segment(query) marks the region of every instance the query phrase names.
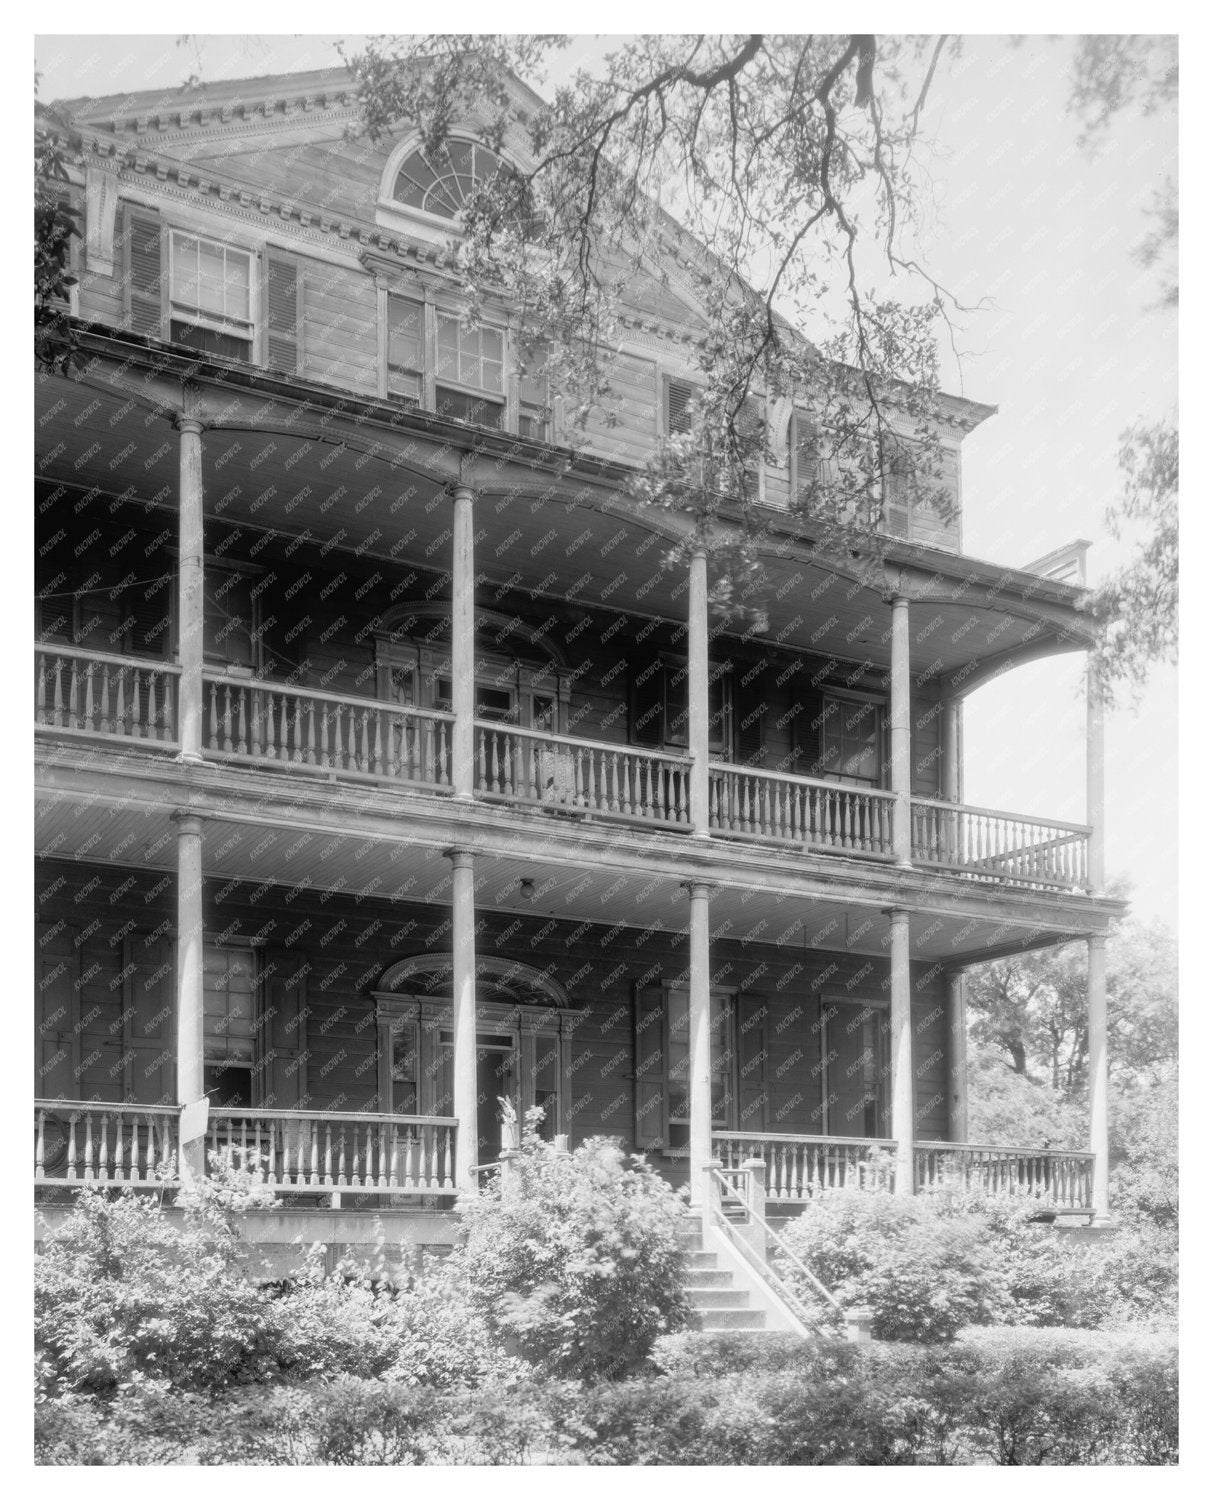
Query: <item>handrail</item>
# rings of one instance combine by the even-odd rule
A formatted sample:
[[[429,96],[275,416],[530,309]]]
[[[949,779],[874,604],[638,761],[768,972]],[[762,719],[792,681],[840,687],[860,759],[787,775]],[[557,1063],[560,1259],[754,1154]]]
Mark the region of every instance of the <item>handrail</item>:
[[[244,1119],[335,1122],[348,1123],[455,1126],[459,1123],[456,1117],[399,1114],[378,1112],[342,1112],[318,1108],[314,1110],[280,1110],[252,1107],[248,1108],[213,1108],[208,1111],[210,1119]]]
[[[973,1142],[952,1142],[919,1140],[914,1143],[916,1149],[949,1152],[981,1151],[1001,1153],[1009,1157],[1022,1158],[1054,1157],[1069,1160],[1094,1160],[1096,1154],[1078,1149],[1021,1147],[1014,1147]]]
[[[1093,830],[1091,825],[1073,823],[1054,818],[1023,814],[1005,809],[992,809],[974,805],[913,795],[911,799],[913,805],[931,808],[949,812],[974,814],[996,818],[1006,821],[1017,822],[1069,832],[1090,834]]]
[[[474,729],[508,734],[522,738],[565,746],[571,749],[586,749],[633,755],[680,767],[690,767],[694,755],[653,749],[625,742],[606,742],[532,729],[513,724],[475,719]]]
[[[328,702],[338,702],[344,706],[393,712],[453,724],[455,716],[452,712],[398,703],[385,699],[368,698],[349,694],[339,689],[304,688],[288,682],[255,676],[236,675],[207,667],[203,671],[204,681],[230,685]]]
[[[146,1115],[157,1115],[177,1117],[180,1113],[180,1107],[175,1105],[159,1105],[145,1104],[128,1101],[107,1101],[35,1098],[32,1105],[36,1109],[53,1109],[63,1111],[103,1113],[126,1112],[136,1112]]]
[[[92,661],[158,671],[173,675],[181,675],[180,663],[151,656],[140,657],[101,652],[87,646],[67,646],[50,643],[35,642],[35,650],[47,654],[66,657],[85,657]]]
[[[714,1168],[708,1168],[709,1173],[717,1182],[722,1191],[729,1194],[773,1241],[782,1254],[803,1273],[813,1289],[839,1313],[843,1313],[844,1309],[837,1299],[786,1245],[785,1241],[773,1230],[765,1219],[759,1220],[751,1206],[725,1179],[723,1174]],[[773,1267],[765,1260],[756,1267],[784,1298],[812,1324],[816,1323],[813,1313]],[[721,1226],[735,1234],[735,1228],[724,1215],[722,1207],[713,1201],[712,1209]],[[749,1250],[744,1241],[738,1239],[737,1244]]]
[[[839,792],[853,792],[894,803],[898,794],[882,789],[870,787],[865,784],[831,780],[806,776],[797,773],[776,771],[736,762],[710,761],[709,774],[722,773],[742,774],[772,781],[781,781],[799,786]],[[957,804],[946,804],[953,807]]]
[[[837,1136],[796,1133],[781,1134],[770,1132],[751,1132],[727,1130],[711,1132],[711,1139],[719,1140],[759,1141],[848,1146],[861,1146],[866,1149],[895,1149],[897,1144],[895,1139],[848,1136]]]

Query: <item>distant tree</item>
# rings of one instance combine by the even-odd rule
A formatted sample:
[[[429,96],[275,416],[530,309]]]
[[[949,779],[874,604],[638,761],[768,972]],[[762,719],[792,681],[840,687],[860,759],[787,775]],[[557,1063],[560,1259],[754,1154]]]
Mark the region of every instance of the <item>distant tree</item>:
[[[969,1052],[969,1096],[967,1137],[973,1142],[1027,1149],[1085,1149],[1087,1140],[1087,1116],[1080,1102],[1054,1090],[1047,1084],[1011,1067],[995,1045],[973,1040]]]
[[[75,343],[70,318],[70,289],[77,281],[70,273],[70,245],[73,237],[79,237],[79,212],[72,207],[65,190],[69,180],[69,161],[80,158],[81,138],[60,111],[35,100],[34,255],[35,368],[48,371],[67,372],[75,355]]]

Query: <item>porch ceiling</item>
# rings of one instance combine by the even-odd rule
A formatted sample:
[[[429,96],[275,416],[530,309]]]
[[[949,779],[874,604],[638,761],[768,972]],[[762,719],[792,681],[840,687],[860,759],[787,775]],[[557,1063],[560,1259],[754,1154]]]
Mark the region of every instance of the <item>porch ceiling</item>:
[[[310,550],[352,552],[400,570],[448,568],[450,507],[441,492],[459,470],[453,428],[442,434],[409,429],[410,416],[385,409],[377,421],[332,411],[338,393],[313,389],[315,402],[211,386],[203,402],[212,424],[202,443],[206,511],[253,534],[272,531],[285,540],[301,537],[300,568]],[[988,566],[920,551],[881,581],[856,576],[855,566],[814,561],[803,542],[774,536],[764,558],[767,582],[744,602],[767,610],[767,631],[754,639],[879,668],[890,662],[889,611],[881,596],[891,575],[911,593],[911,670],[921,679],[985,676],[974,664],[1008,663],[1025,656],[1084,647],[1081,618],[1054,588],[1026,578],[1004,571],[992,592]],[[685,571],[662,566],[671,541],[686,530],[686,519],[626,497],[614,475],[571,469],[567,452],[542,463],[522,454],[476,459],[476,562],[481,604],[508,585],[570,604],[681,621],[686,612]],[[95,361],[87,385],[55,376],[38,383],[38,478],[102,498],[122,496],[175,511],[180,453],[169,407],[173,381],[134,397],[129,375]]]
[[[747,874],[728,864],[735,850],[702,852],[684,840],[685,860],[624,851],[616,838],[613,858],[534,821],[529,830],[472,828],[410,820],[408,840],[395,831],[370,831],[351,817],[330,817],[324,827],[303,808],[290,820],[273,823],[266,812],[232,797],[213,805],[203,798],[43,788],[36,798],[36,852],[42,857],[81,861],[112,872],[127,867],[158,869],[172,877],[176,868],[176,826],[172,814],[185,803],[203,815],[203,859],[206,878],[337,892],[361,902],[449,904],[452,869],[444,853],[454,843],[475,850],[477,910],[619,930],[618,942],[649,928],[682,933],[687,921],[686,880],[707,880],[712,887],[711,926],[714,937],[750,944],[879,955],[887,951],[888,909],[899,890],[888,867],[873,867],[870,884],[846,871],[806,892],[805,881],[763,859],[761,873]],[[973,887],[950,893],[928,884],[912,898],[911,951],[916,960],[954,964],[1056,943],[1091,929],[1091,915],[1068,926],[1065,911],[1043,896],[1009,918],[1006,905]],[[533,881],[533,894],[523,895],[522,881]]]

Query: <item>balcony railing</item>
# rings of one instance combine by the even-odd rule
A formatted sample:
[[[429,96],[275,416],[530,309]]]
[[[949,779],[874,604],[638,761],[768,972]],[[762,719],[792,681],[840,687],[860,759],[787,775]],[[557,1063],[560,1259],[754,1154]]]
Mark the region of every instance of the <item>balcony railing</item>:
[[[1091,1211],[1094,1156],[1086,1152],[1029,1149],[946,1142],[919,1142],[914,1144],[914,1191],[1024,1200],[1059,1209]],[[891,1191],[895,1184],[893,1160],[897,1144],[894,1140],[741,1132],[712,1132],[713,1157],[726,1170],[737,1170],[747,1159],[761,1159],[766,1165],[766,1196],[771,1202],[805,1202],[825,1192],[848,1188]]]
[[[892,812],[895,799],[891,793],[743,767],[712,765],[709,786],[710,828],[720,836],[769,841],[803,848],[822,849],[881,857],[892,857]]]
[[[295,770],[443,790],[451,785],[450,736],[453,714],[205,672],[203,750],[207,756]]]
[[[176,1179],[179,1109],[175,1107],[69,1101],[34,1100],[34,1179],[36,1185],[106,1184],[157,1186]]]
[[[484,798],[623,821],[655,822],[676,826],[689,826],[689,757],[625,745],[586,740],[476,720],[477,789]]]
[[[204,671],[203,750],[206,757],[334,779],[350,779],[449,794],[454,714],[208,671]],[[675,829],[690,828],[690,756],[476,720],[474,781],[478,797],[523,808]],[[887,791],[715,762],[709,772],[709,830],[712,837],[882,861],[891,860],[894,795]],[[914,864],[987,883],[1048,890],[1082,890],[1087,878],[1089,827],[923,798],[911,799],[911,853]],[[46,731],[177,749],[177,665],[56,646],[35,646],[35,727]]]
[[[178,665],[39,643],[35,648],[35,726],[108,740],[153,742],[170,749],[176,749],[176,681],[180,674]]]
[[[454,1195],[456,1122],[453,1118],[357,1113],[276,1111],[263,1110],[211,1110],[206,1149],[248,1165],[262,1184],[282,1193],[329,1194]]]
[[[1086,881],[1089,826],[1030,819],[996,811],[957,804],[914,798],[912,802],[912,858],[916,863],[932,865],[978,879],[1001,880],[1022,885],[1080,889]]]

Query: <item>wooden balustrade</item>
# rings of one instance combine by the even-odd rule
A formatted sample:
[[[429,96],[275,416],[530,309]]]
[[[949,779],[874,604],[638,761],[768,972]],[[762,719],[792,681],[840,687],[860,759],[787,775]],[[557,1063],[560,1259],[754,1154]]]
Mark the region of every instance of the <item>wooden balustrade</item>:
[[[176,681],[180,669],[174,664],[50,645],[35,645],[35,725],[97,738],[151,742],[170,748],[176,747]]]
[[[1023,1149],[959,1143],[930,1142],[914,1145],[915,1189],[920,1192],[950,1192],[992,1198],[1026,1198],[1062,1208],[1091,1210],[1093,1154],[1058,1150],[1027,1151]]]
[[[711,767],[709,786],[710,829],[718,835],[771,841],[803,847],[885,857],[892,856],[892,794],[838,783],[716,763]]]
[[[912,800],[912,857],[915,862],[936,866],[977,878],[1006,881],[1019,885],[1073,888],[1083,888],[1087,875],[1087,846],[1091,829],[1084,825],[1035,820],[986,809],[916,798]]]
[[[768,1200],[805,1201],[823,1192],[845,1188],[891,1190],[893,1183],[893,1140],[872,1140],[859,1138],[736,1132],[712,1132],[714,1158],[726,1170],[736,1170],[748,1158],[758,1158],[766,1163],[766,1193]]]
[[[153,1106],[76,1101],[34,1100],[35,1147],[35,1185],[55,1185],[88,1183],[156,1186],[176,1180],[179,1109],[172,1106]]]
[[[515,727],[476,721],[476,789],[481,797],[620,820],[654,821],[676,826],[689,825],[689,758],[632,746],[584,740]]]
[[[262,1184],[284,1193],[353,1193],[454,1195],[456,1120],[440,1117],[353,1113],[258,1110],[211,1110],[206,1149],[250,1167]]]
[[[209,673],[204,673],[203,753],[213,757],[397,783],[448,789],[451,783],[450,736],[453,714]]]

